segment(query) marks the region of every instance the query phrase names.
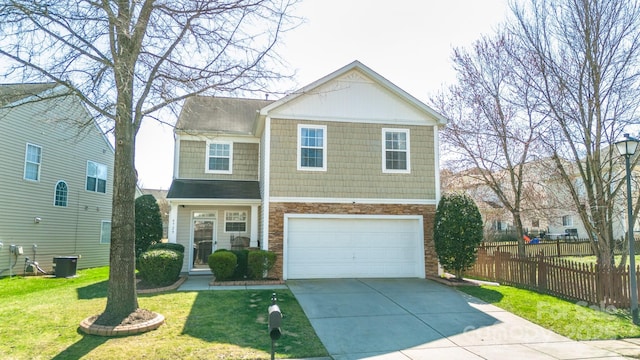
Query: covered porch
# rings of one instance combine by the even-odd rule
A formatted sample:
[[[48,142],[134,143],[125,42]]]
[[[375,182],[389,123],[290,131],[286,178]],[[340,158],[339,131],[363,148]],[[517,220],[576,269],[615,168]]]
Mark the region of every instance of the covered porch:
[[[185,246],[185,260],[183,264],[182,273],[205,273],[210,272],[207,261],[209,255],[219,249],[237,250],[247,248],[260,248],[259,229],[259,208],[261,204],[258,181],[196,180],[174,180],[167,196],[170,205],[168,239],[169,243],[179,243]]]

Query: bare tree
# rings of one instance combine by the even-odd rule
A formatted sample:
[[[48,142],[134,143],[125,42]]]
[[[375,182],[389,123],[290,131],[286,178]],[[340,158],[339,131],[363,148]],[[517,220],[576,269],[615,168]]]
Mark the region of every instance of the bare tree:
[[[134,202],[136,179],[134,164],[136,135],[143,120],[149,118],[160,120],[159,112],[180,104],[185,98],[197,94],[215,94],[262,90],[268,81],[281,78],[277,71],[278,59],[273,51],[282,31],[291,26],[290,0],[225,0],[217,1],[183,0],[7,0],[0,4],[2,19],[0,23],[0,56],[10,63],[2,75],[26,81],[45,79],[66,86],[70,92],[81,98],[90,110],[106,121],[102,124],[111,127],[115,140],[115,173],[113,179],[113,207],[108,296],[105,311],[96,322],[109,325],[116,324],[138,309],[135,284],[134,251]]]
[[[443,139],[449,150],[448,154],[455,158],[447,165],[458,169],[474,169],[465,173],[475,179],[478,184],[485,186],[491,190],[495,198],[494,203],[499,204],[511,215],[520,246],[520,253],[524,254],[522,213],[523,207],[523,190],[528,176],[536,176],[525,172],[526,163],[537,155],[535,144],[540,132],[543,118],[534,110],[537,105],[528,92],[529,88],[521,86],[522,81],[514,57],[518,55],[518,50],[512,46],[513,41],[505,34],[497,34],[494,38],[485,37],[475,42],[471,50],[455,49],[453,56],[454,67],[457,73],[457,84],[449,88],[448,92],[432,99],[436,106],[450,121],[449,126],[443,130]]]
[[[640,51],[640,8],[638,1],[598,0],[530,0],[525,3],[513,1],[512,8],[516,18],[510,30],[517,45],[528,50],[526,86],[534,90],[538,99],[544,103],[543,114],[549,118],[548,130],[543,138],[555,161],[561,180],[569,191],[571,200],[587,230],[600,264],[613,264],[613,230],[616,196],[620,196],[623,183],[619,166],[614,163],[620,159],[611,145],[620,137],[625,127],[637,121],[639,97],[638,82],[640,73],[638,67]]]

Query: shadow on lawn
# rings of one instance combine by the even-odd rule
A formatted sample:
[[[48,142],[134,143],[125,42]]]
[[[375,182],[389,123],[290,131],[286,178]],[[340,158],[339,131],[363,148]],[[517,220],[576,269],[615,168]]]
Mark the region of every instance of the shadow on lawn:
[[[104,280],[104,281],[92,284],[87,286],[81,287],[77,289],[78,299],[89,300],[89,299],[102,298],[107,296],[108,280]]]
[[[221,291],[202,291],[198,293],[184,326],[182,334],[201,339],[208,342],[225,343],[267,352],[271,351],[271,340],[268,334],[267,316],[272,294],[276,292],[279,305],[284,315],[282,324],[283,336],[276,343],[277,351],[292,358],[298,358],[314,356],[325,356],[326,352],[309,323],[300,306],[290,291],[283,290],[243,290]]]
[[[82,333],[83,337],[77,342],[71,345],[51,359],[56,360],[77,359],[81,358],[109,340],[110,338],[106,337],[94,336],[90,335],[86,335]]]

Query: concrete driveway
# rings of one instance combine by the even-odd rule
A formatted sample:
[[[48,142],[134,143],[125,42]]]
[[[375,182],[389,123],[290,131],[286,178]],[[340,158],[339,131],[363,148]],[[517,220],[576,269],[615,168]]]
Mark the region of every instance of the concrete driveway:
[[[420,279],[346,279],[324,280],[288,280],[287,284],[296,297],[332,358],[339,360],[368,358],[385,359],[619,359],[625,358],[613,352],[570,340],[505,311],[433,281]]]

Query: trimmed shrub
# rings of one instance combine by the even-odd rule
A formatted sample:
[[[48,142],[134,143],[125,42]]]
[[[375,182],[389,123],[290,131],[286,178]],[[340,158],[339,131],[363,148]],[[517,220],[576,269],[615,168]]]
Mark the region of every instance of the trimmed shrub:
[[[150,245],[157,243],[161,240],[163,233],[162,220],[158,204],[154,196],[152,195],[149,194],[138,197],[135,201],[135,253],[138,258],[143,252],[147,251]]]
[[[260,279],[264,278],[264,274],[270,270],[275,264],[276,258],[276,254],[270,251],[262,250],[251,250],[248,254],[247,274],[249,278],[254,279]]]
[[[172,250],[180,252],[184,254],[185,250],[185,249],[184,245],[176,243],[156,243],[149,246],[148,250],[152,250],[163,249]]]
[[[241,280],[245,279],[248,275],[248,258],[249,250],[245,249],[240,250],[231,250],[231,252],[235,254],[237,258],[237,266],[234,272],[233,277],[234,279]]]
[[[223,281],[228,280],[232,277],[237,266],[237,258],[235,254],[229,251],[216,251],[208,257],[208,264],[217,281]]]
[[[153,285],[162,286],[170,285],[178,280],[183,263],[184,253],[166,249],[150,250],[145,252],[138,258],[139,274],[143,280]]]
[[[455,272],[456,277],[461,278],[463,271],[472,266],[476,260],[477,248],[483,239],[483,223],[481,215],[474,201],[468,196],[464,194],[444,194],[441,199],[435,214],[434,235],[435,248],[439,261],[445,269]]]

